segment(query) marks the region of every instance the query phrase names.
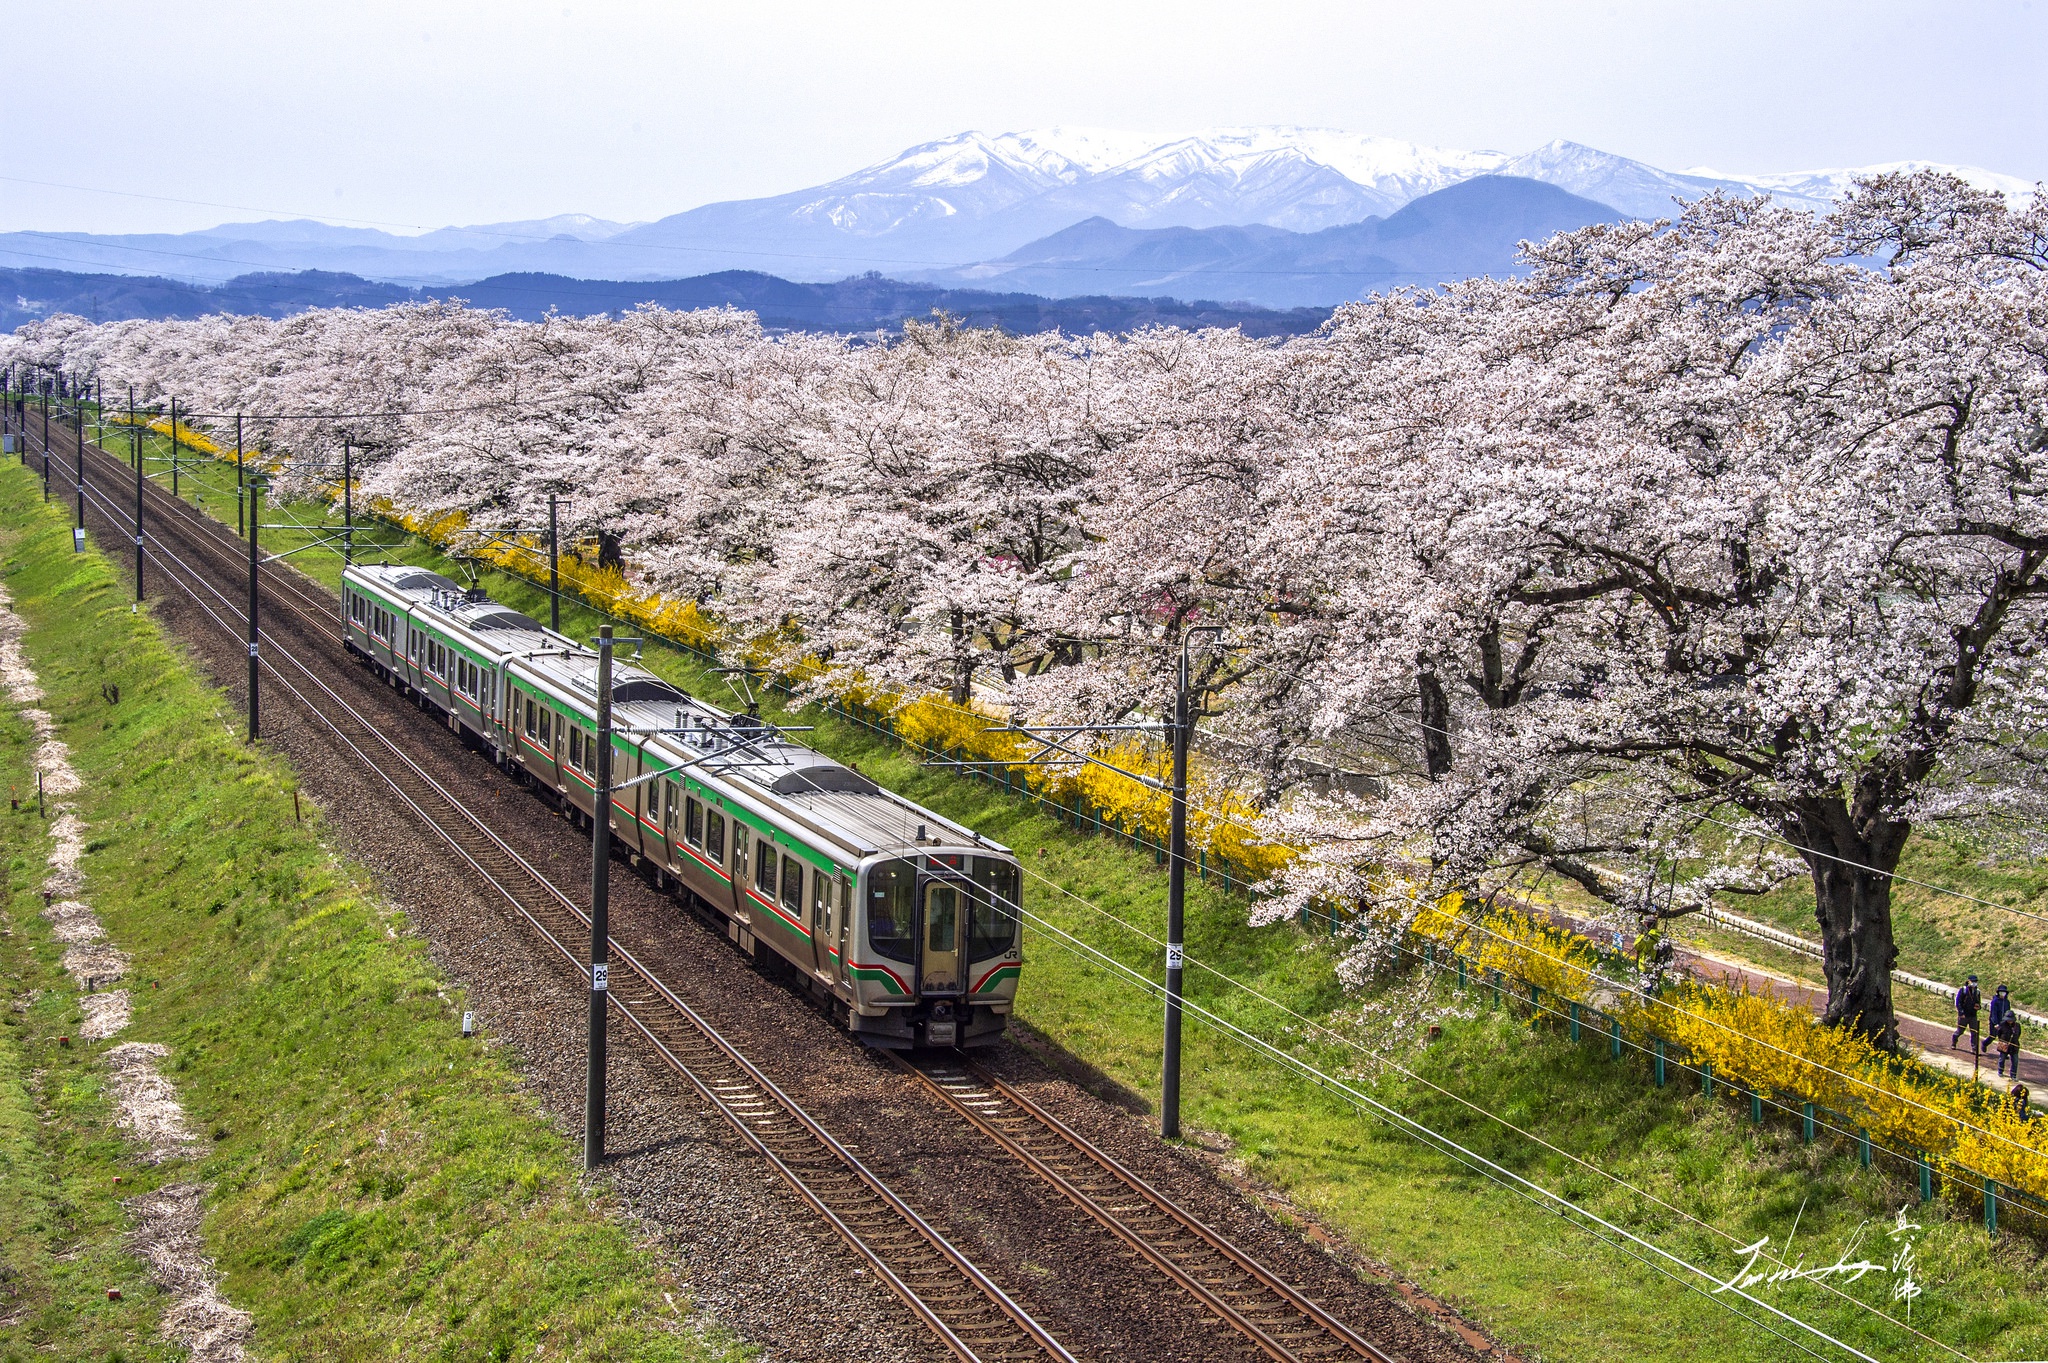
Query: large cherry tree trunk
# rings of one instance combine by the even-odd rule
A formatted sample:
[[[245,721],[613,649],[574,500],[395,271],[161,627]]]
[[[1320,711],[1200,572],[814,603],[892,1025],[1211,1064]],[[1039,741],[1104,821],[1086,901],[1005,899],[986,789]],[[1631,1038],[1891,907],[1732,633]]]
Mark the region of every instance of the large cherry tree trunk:
[[[1801,801],[1786,822],[1787,832],[1808,865],[1814,887],[1829,999],[1824,1019],[1830,1025],[1846,1026],[1887,1050],[1898,1047],[1897,1023],[1893,1005],[1891,972],[1897,958],[1891,911],[1893,876],[1911,825],[1898,819],[1858,819],[1841,800]]]

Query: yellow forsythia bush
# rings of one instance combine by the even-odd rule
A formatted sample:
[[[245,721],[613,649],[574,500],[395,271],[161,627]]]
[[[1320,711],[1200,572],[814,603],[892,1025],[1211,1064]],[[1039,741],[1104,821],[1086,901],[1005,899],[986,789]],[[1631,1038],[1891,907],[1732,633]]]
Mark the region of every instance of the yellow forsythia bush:
[[[1851,1117],[1882,1145],[1924,1150],[1936,1161],[2048,1199],[2048,1121],[2022,1122],[2010,1111],[1875,1050],[1868,1042],[1775,997],[1682,980],[1667,986],[1656,1005],[1628,992],[1613,1006],[1625,1029],[1639,1041],[1662,1036],[1727,1082],[1797,1097]],[[1411,931],[1459,950],[1482,971],[1494,970],[1560,999],[1588,1003],[1615,984],[1600,973],[1600,955],[1588,939],[1515,908],[1477,908],[1454,893],[1422,910]],[[977,761],[1022,761],[1032,749],[1021,735],[989,731],[1003,722],[994,711],[929,695],[903,700],[854,686],[842,698],[892,715],[895,733],[911,746]],[[1258,810],[1223,770],[1196,755],[1190,771],[1190,842],[1227,861],[1243,880],[1259,881],[1282,869],[1295,850],[1259,840],[1251,831]],[[721,628],[696,602],[637,589],[620,573],[567,553],[557,566],[564,587],[655,634],[713,653],[725,642]],[[1082,799],[1108,823],[1158,842],[1168,837],[1169,806],[1166,794],[1099,766],[1051,768],[1018,765],[1011,776],[1056,801]],[[546,546],[531,540],[471,537],[461,512],[421,517],[380,501],[371,511],[428,541],[532,581],[546,581]],[[1161,746],[1130,737],[1102,750],[1102,758],[1125,770],[1164,781],[1170,759]],[[200,453],[231,459],[212,439],[179,423],[179,441]],[[158,417],[150,428],[169,435],[169,423]]]
[[[1469,908],[1463,897],[1453,894],[1423,908],[1410,928],[1418,936],[1450,945],[1482,969],[1493,968],[1566,1001],[1594,1002],[1597,994],[1633,1040],[1677,1045],[1695,1064],[1710,1064],[1717,1079],[1765,1092],[1789,1095],[1843,1115],[1883,1147],[1925,1151],[1937,1164],[1964,1178],[1975,1174],[2048,1200],[2048,1120],[2022,1121],[1991,1093],[1882,1052],[1860,1035],[1824,1024],[1812,1011],[1771,995],[1687,980],[1668,981],[1654,1002],[1600,974],[1598,952],[1586,938],[1512,908]]]
[[[1293,854],[1292,849],[1260,840],[1252,829],[1259,811],[1232,781],[1228,772],[1193,754],[1189,763],[1189,844],[1229,863],[1234,879],[1261,881],[1282,867]],[[1162,843],[1170,834],[1170,800],[1168,794],[1106,768],[1091,764],[1061,767],[1017,766],[1012,778],[1063,804],[1079,798],[1108,825]],[[1005,721],[979,705],[960,706],[940,696],[923,696],[894,707],[894,729],[908,743],[974,761],[1021,763],[1036,746],[1018,734],[987,731]],[[1163,746],[1128,737],[1098,750],[1096,756],[1118,768],[1162,782],[1170,777],[1170,756]],[[862,696],[862,702],[886,710],[888,703]]]

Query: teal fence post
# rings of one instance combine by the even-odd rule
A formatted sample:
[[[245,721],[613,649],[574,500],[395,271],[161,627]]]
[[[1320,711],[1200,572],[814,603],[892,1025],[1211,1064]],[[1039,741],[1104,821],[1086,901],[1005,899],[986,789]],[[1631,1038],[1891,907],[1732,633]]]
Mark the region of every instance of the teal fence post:
[[[1666,1082],[1666,1043],[1662,1038],[1658,1038],[1654,1045],[1654,1068],[1655,1082],[1658,1087],[1663,1087]]]
[[[1206,883],[1208,879],[1206,860],[1206,848],[1199,848],[1198,853],[1198,873],[1201,879]]]
[[[1570,1019],[1569,1030],[1570,1040],[1575,1043],[1579,1042],[1581,1038],[1581,1013],[1580,1004],[1575,1001],[1570,1004]]]
[[[1752,1121],[1754,1125],[1761,1125],[1764,1119],[1763,1100],[1760,1090],[1752,1089],[1750,1095]]]
[[[1459,954],[1456,958],[1457,974],[1457,989],[1463,991],[1467,985],[1467,972],[1465,959]]]
[[[1810,1101],[1802,1104],[1802,1121],[1803,1143],[1811,1144],[1815,1137],[1815,1113],[1814,1104]]]
[[[1498,1008],[1502,1002],[1503,992],[1503,973],[1497,968],[1490,971],[1494,1006]]]
[[[1869,1168],[1872,1162],[1872,1153],[1870,1137],[1867,1128],[1859,1128],[1858,1138],[1859,1142],[1859,1160],[1862,1167]]]
[[[1532,982],[1530,986],[1530,1003],[1533,1014],[1540,1011],[1540,997],[1541,993],[1540,986]]]
[[[1714,1081],[1711,1061],[1702,1064],[1700,1071],[1701,1075],[1703,1095],[1710,1100],[1714,1094]]]
[[[1984,1181],[1984,1218],[1987,1234],[1997,1234],[1997,1185],[1993,1179],[1986,1177]]]
[[[1435,967],[1435,944],[1427,941],[1424,945],[1424,960],[1426,969],[1433,971]]]
[[[1611,1058],[1617,1062],[1622,1058],[1622,1045],[1621,1032],[1618,1018],[1610,1018],[1610,1038]]]
[[[1920,1199],[1923,1204],[1930,1203],[1933,1198],[1933,1185],[1931,1164],[1925,1151],[1917,1151],[1916,1155],[1920,1190]]]

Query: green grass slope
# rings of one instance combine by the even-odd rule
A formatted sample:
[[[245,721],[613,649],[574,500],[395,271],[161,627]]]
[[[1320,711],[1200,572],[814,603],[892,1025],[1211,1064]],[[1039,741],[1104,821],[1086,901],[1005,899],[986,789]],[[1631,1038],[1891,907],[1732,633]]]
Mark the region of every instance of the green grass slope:
[[[64,508],[44,508],[33,478],[18,466],[0,468],[4,577],[31,629],[27,643],[85,786],[88,892],[114,941],[134,955],[135,1021],[118,1040],[162,1042],[205,1155],[145,1173],[106,1125],[93,1046],[50,1047],[73,1007],[28,887],[38,882],[37,831],[16,815],[4,827],[10,864],[9,984],[17,996],[32,978],[44,992],[0,1041],[0,1224],[31,1309],[0,1340],[63,1357],[104,1357],[116,1333],[148,1319],[149,1295],[126,1292],[125,1314],[104,1300],[103,1285],[141,1283],[117,1252],[123,1214],[108,1190],[113,1170],[141,1183],[198,1177],[211,1185],[205,1230],[231,1302],[255,1314],[257,1355],[281,1358],[543,1358],[700,1360],[733,1351],[701,1336],[668,1299],[683,1291],[581,1181],[574,1157],[501,1053],[459,1038],[460,997],[448,989],[403,921],[323,839],[316,809],[295,822],[291,771],[232,732],[219,694],[201,684],[97,554],[74,556]],[[21,727],[8,720],[6,756],[15,781],[25,762]],[[118,705],[103,698],[102,683],[119,685]]]
[[[1337,943],[1291,925],[1250,929],[1244,900],[1198,884],[1189,897],[1190,1001],[1368,1089],[1379,1099],[1679,1257],[1725,1277],[1742,1266],[1737,1249],[1763,1236],[1821,1263],[1857,1243],[1864,1257],[1889,1261],[1899,1248],[1884,1232],[1903,1207],[1916,1225],[1914,1327],[1978,1358],[2048,1357],[2048,1270],[2036,1246],[2009,1235],[1990,1242],[1967,1206],[1918,1206],[1916,1190],[1858,1165],[1847,1143],[1801,1145],[1795,1126],[1749,1127],[1745,1109],[1678,1084],[1658,1090],[1639,1060],[1611,1063],[1597,1040],[1579,1043],[1466,995],[1399,974],[1348,996],[1336,981]],[[1783,1332],[1783,1322],[1648,1266],[1650,1251],[1603,1245],[1517,1192],[1403,1136],[1320,1087],[1289,1075],[1213,1027],[1192,1022],[1186,1040],[1184,1115],[1254,1175],[1279,1185],[1377,1259],[1463,1309],[1524,1353],[1556,1360],[1775,1360],[1803,1355],[1779,1335],[1734,1313],[1736,1306]],[[1129,1093],[1157,1095],[1161,1052],[1158,1003],[1060,938],[1062,931],[1153,979],[1162,978],[1165,879],[1148,854],[1071,832],[1039,807],[914,760],[886,738],[815,708],[791,716],[771,701],[764,714],[817,726],[806,740],[901,792],[1020,850],[1027,869],[1026,906],[1047,925],[1029,928],[1018,1018]],[[1772,1304],[1884,1360],[1953,1357],[1876,1313],[1904,1314],[1887,1296],[1898,1279],[1886,1272],[1842,1287],[1854,1304],[1803,1280],[1757,1290]],[[698,694],[731,703],[726,682],[689,654],[650,645],[645,664]],[[385,546],[362,555],[430,565],[461,580],[465,570],[428,547],[381,526],[360,534]],[[520,580],[488,572],[480,580],[494,597],[545,620],[545,593]],[[264,520],[300,519],[310,531],[269,532],[280,550],[308,542],[324,510],[295,504]],[[233,472],[214,469],[206,506],[233,517]],[[331,586],[339,580],[339,561],[316,549],[292,560]],[[565,604],[562,628],[577,638],[595,634],[598,614]],[[1343,1042],[1325,1040],[1304,1019],[1340,1032]],[[1803,1336],[1824,1357],[1846,1356]]]

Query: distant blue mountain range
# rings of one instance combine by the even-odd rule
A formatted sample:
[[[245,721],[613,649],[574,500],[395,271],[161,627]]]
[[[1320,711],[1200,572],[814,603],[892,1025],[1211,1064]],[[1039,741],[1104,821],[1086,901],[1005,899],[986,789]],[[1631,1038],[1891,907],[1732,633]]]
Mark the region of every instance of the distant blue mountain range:
[[[1402,286],[1430,286],[1474,275],[1511,275],[1519,242],[1623,217],[1616,209],[1531,179],[1491,175],[1468,179],[1411,202],[1393,214],[1305,233],[1261,225],[1135,229],[1096,216],[990,262],[912,276],[957,287],[1001,288],[1057,297],[1078,292],[1252,299],[1271,307],[1325,306]]]
[[[55,313],[73,313],[99,322],[137,318],[192,318],[221,313],[283,318],[315,307],[374,307],[452,297],[531,321],[552,311],[581,316],[622,313],[647,302],[680,310],[728,305],[755,313],[767,330],[854,333],[898,330],[904,322],[941,312],[976,327],[997,327],[1011,334],[1120,332],[1146,325],[1238,327],[1251,336],[1277,336],[1311,332],[1328,317],[1328,308],[1273,310],[1170,298],[1042,297],[890,280],[874,274],[828,283],[795,282],[756,272],[733,271],[672,281],[603,281],[534,273],[501,275],[457,286],[414,288],[335,272],[257,273],[209,286],[157,277],[0,269],[0,331]]]
[[[109,257],[161,263],[162,268],[122,285],[130,270],[70,272],[91,284],[63,284],[51,263],[70,257],[34,233],[0,236],[0,267],[14,264],[21,279],[11,305],[0,299],[0,319],[32,317],[53,307],[126,316],[130,307],[190,314],[227,309],[274,314],[276,309],[456,295],[534,316],[553,305],[569,312],[617,311],[640,302],[696,298],[773,311],[774,324],[866,331],[939,306],[1023,323],[1026,313],[1046,316],[1045,299],[1149,301],[1109,310],[1122,318],[1154,317],[1167,299],[1193,305],[1207,319],[1265,309],[1321,308],[1403,285],[1430,286],[1475,275],[1513,273],[1518,242],[1626,215],[1612,207],[1530,178],[1481,174],[1412,200],[1395,212],[1309,231],[1268,225],[1131,227],[1094,215],[981,263],[895,272],[894,280],[872,271],[846,279],[835,292],[828,280],[793,280],[763,271],[724,271],[679,279],[599,273],[643,248],[620,245],[618,225],[576,221],[590,240],[559,233],[547,251],[515,243],[482,250],[485,229],[450,230],[440,248],[410,247],[395,274],[372,269],[389,251],[364,229],[330,229],[320,224],[268,224],[239,238],[228,228],[166,240],[183,246],[100,243],[82,256],[91,263]],[[419,263],[457,259],[513,263],[530,256],[576,258],[582,268],[505,270],[466,279],[420,279]],[[301,270],[269,266],[309,258],[354,261],[353,268]],[[38,238],[35,250],[10,250],[24,235]],[[197,280],[181,275],[196,260],[205,267]],[[58,302],[75,294],[86,306]]]

